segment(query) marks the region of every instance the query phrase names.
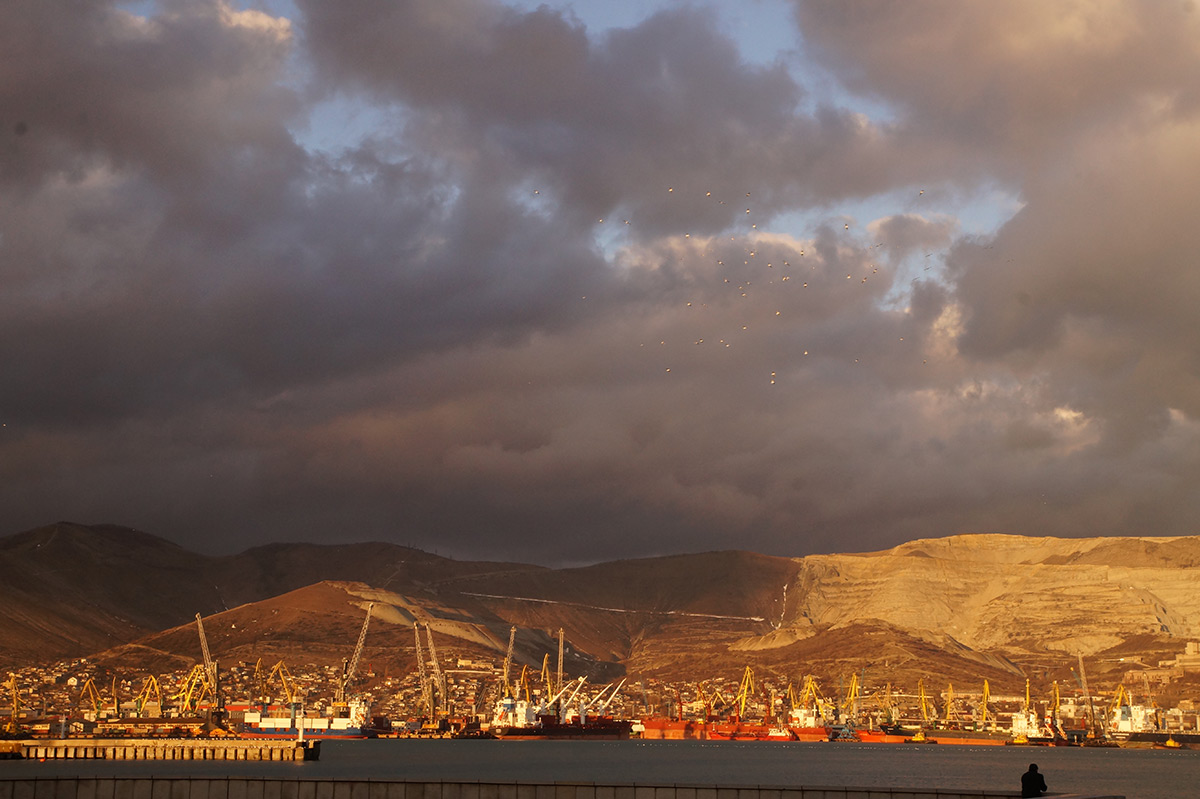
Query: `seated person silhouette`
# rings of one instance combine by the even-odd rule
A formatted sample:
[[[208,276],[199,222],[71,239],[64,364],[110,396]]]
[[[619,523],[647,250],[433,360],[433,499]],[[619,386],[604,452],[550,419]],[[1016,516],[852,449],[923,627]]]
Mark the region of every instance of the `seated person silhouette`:
[[[1035,764],[1030,764],[1028,771],[1021,775],[1021,797],[1037,797],[1043,795],[1047,789],[1046,783],[1042,774],[1038,773],[1038,766]]]

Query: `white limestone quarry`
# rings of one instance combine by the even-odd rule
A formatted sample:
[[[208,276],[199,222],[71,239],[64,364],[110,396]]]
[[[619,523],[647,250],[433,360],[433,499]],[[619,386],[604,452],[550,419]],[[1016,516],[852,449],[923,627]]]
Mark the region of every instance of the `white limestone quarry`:
[[[780,628],[739,646],[756,649],[783,646],[811,635],[814,628],[876,619],[906,630],[945,636],[973,650],[1042,648],[1089,655],[1142,633],[1166,633],[1179,638],[1200,638],[1200,568],[1200,537],[1061,539],[985,534],[913,541],[887,551],[859,554],[816,555],[795,559],[798,566]]]

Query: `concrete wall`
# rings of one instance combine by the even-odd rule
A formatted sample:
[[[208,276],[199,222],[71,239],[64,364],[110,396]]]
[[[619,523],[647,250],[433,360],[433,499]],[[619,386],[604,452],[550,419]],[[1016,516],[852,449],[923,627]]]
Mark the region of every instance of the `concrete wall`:
[[[225,760],[288,761],[315,759],[319,756],[319,740],[306,742],[260,739],[245,740],[207,739],[65,739],[48,741],[28,740],[8,743],[25,759],[190,760]]]
[[[0,799],[999,799],[1019,796],[1014,791],[921,791],[910,789],[878,789],[834,787],[766,787],[603,785],[584,783],[541,783],[397,782],[225,778],[66,778],[0,779]],[[1075,799],[1124,799],[1123,797],[1093,797],[1075,797]]]

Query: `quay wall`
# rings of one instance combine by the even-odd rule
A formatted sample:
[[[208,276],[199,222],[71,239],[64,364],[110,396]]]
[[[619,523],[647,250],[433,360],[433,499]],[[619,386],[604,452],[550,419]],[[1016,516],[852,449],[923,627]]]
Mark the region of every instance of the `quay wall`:
[[[647,785],[612,785],[585,783],[503,783],[288,779],[231,777],[225,778],[56,778],[4,779],[0,769],[0,799],[1007,799],[1020,796],[1016,791],[923,790],[892,788]],[[1125,799],[1115,796],[1052,794],[1060,799]]]
[[[75,739],[0,741],[0,757],[12,757],[29,760],[84,759],[127,760],[236,760],[259,761],[297,761],[318,759],[319,753],[319,741],[300,742],[289,740],[191,739]]]

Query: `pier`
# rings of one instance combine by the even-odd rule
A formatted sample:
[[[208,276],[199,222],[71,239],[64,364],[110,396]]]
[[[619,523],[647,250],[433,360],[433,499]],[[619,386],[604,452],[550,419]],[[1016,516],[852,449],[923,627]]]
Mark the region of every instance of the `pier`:
[[[1006,799],[1020,796],[1016,790],[974,791],[886,788],[647,785],[624,785],[581,783],[513,783],[279,779],[267,778],[35,778],[0,780],[0,799]],[[1125,797],[1106,795],[1046,794],[1057,799],[1121,799]]]
[[[309,761],[319,759],[320,740],[298,741],[293,740],[231,739],[69,739],[31,740],[0,741],[0,758],[40,760],[69,759],[140,760],[278,761]]]

